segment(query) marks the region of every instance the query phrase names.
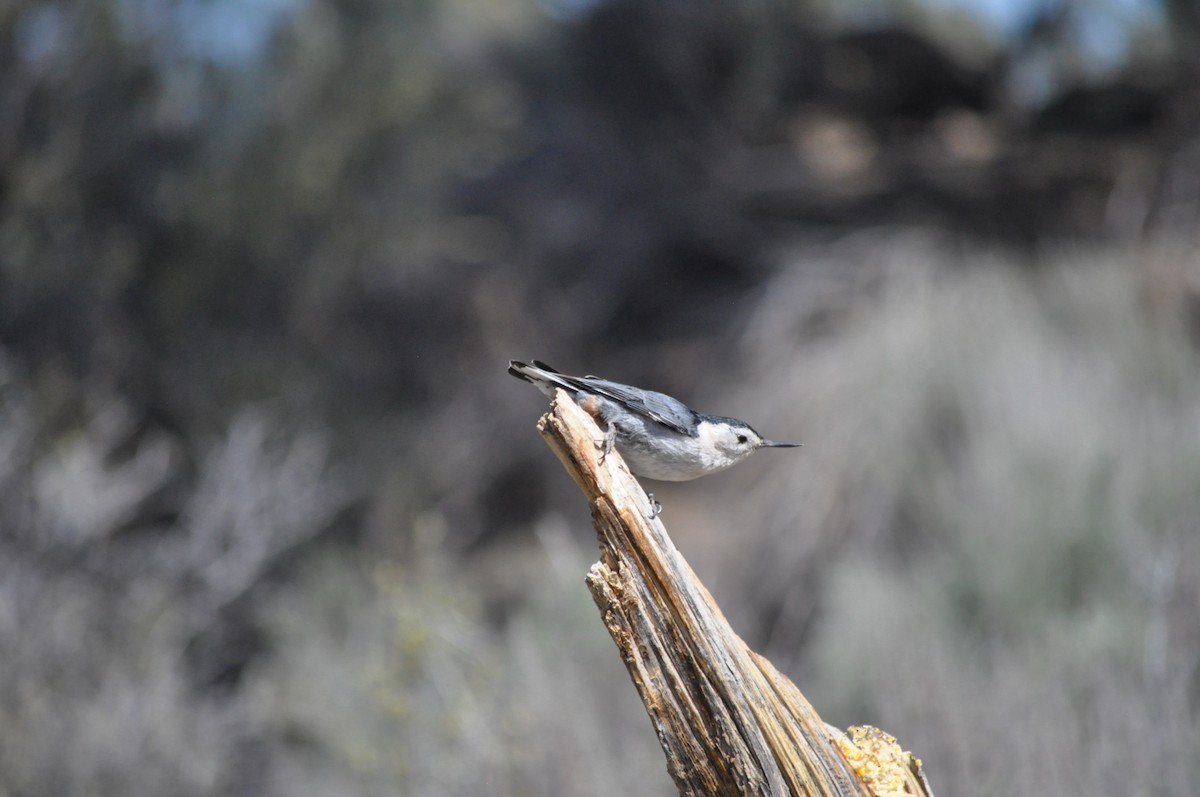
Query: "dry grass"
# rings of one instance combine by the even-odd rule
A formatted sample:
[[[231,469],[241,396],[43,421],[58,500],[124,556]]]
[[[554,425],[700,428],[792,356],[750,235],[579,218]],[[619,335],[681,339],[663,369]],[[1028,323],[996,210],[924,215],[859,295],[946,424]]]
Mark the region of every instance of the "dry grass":
[[[771,654],[788,662],[833,723],[868,722],[887,728],[924,759],[938,793],[1191,794],[1200,775],[1196,684],[1200,674],[1200,494],[1195,489],[1200,471],[1200,367],[1181,318],[1146,303],[1146,274],[1133,258],[1110,253],[1061,256],[1036,274],[977,256],[965,270],[922,240],[902,240],[863,252],[872,300],[851,302],[818,341],[789,344],[777,332],[797,320],[782,289],[764,309],[748,343],[758,362],[770,362],[777,392],[759,412],[805,432],[806,456],[772,464],[750,490],[748,527],[771,530],[747,549],[722,592],[755,596],[741,614],[747,623],[768,618],[761,635]]]

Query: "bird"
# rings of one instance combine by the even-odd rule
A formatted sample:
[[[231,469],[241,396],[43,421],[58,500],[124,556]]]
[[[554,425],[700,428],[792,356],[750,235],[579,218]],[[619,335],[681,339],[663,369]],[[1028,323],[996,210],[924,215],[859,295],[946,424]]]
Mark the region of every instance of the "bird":
[[[615,446],[634,475],[658,481],[687,481],[721,471],[741,461],[761,448],[794,448],[803,444],[767,440],[743,420],[699,413],[671,396],[592,376],[573,376],[562,373],[536,359],[529,364],[514,360],[509,362],[508,373],[530,383],[552,399],[559,387],[606,429],[605,438],[597,444],[602,450],[602,460]]]

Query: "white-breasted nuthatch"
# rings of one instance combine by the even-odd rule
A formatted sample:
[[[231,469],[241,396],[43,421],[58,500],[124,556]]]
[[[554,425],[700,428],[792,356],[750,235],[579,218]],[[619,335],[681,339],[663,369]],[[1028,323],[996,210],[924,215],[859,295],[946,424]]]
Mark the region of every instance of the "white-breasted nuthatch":
[[[671,396],[590,376],[572,376],[560,373],[544,363],[533,360],[532,365],[510,360],[508,373],[533,384],[548,396],[553,397],[556,389],[563,388],[578,405],[607,428],[602,447],[605,454],[615,445],[634,474],[654,480],[685,481],[720,471],[737,463],[759,449],[796,447],[802,444],[775,442],[765,439],[745,422],[731,418],[698,413]]]

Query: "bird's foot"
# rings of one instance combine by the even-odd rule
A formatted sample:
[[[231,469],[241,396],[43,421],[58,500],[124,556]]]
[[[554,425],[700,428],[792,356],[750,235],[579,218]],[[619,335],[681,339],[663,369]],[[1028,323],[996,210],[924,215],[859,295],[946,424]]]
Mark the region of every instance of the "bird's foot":
[[[614,448],[616,436],[616,425],[611,423],[608,425],[603,438],[595,443],[596,448],[600,450],[599,463],[603,464],[608,455]]]
[[[658,501],[656,499],[653,493],[647,493],[647,497],[650,504],[650,512],[648,519],[652,520],[658,517],[663,512],[663,505]]]

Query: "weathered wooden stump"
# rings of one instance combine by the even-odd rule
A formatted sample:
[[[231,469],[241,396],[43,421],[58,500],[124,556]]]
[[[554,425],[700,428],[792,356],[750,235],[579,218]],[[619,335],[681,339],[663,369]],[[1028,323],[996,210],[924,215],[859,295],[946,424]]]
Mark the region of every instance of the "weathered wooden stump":
[[[905,795],[932,796],[920,770],[920,761],[903,752],[890,736],[873,728],[852,728],[849,736],[825,724],[794,684],[764,658],[751,651],[733,631],[713,599],[671,541],[660,519],[651,519],[648,497],[615,451],[602,462],[595,442],[603,437],[593,420],[561,391],[537,427],[589,500],[602,558],[588,572],[586,582],[645,705],[666,756],[668,771],[683,795],[790,795],[810,797]]]

